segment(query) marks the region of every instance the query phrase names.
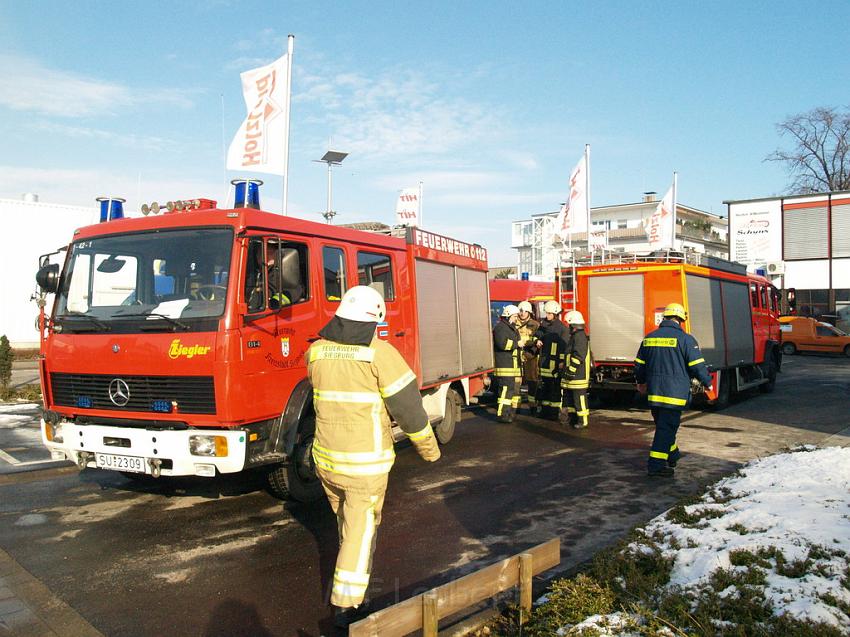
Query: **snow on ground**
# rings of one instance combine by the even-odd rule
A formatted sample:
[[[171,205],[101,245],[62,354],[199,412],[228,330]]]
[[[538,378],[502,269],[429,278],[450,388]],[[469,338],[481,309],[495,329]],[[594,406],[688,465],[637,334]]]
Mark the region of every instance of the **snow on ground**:
[[[823,449],[807,446],[790,452],[753,461],[742,468],[737,475],[722,480],[710,488],[699,503],[685,508],[687,520],[672,522],[665,513],[649,522],[643,531],[674,563],[668,588],[697,594],[708,585],[711,575],[720,569],[735,571],[748,568],[742,562],[759,556],[758,566],[767,574],[763,592],[776,615],[787,613],[800,620],[826,623],[850,633],[850,619],[834,605],[825,603],[823,596],[850,605],[850,591],[842,580],[850,574],[850,448],[833,447]],[[573,629],[592,626],[605,635],[627,635],[632,633],[618,630],[623,624],[623,614],[590,617]],[[653,551],[644,543],[632,543],[628,551]],[[738,591],[730,587],[720,594],[735,596]]]

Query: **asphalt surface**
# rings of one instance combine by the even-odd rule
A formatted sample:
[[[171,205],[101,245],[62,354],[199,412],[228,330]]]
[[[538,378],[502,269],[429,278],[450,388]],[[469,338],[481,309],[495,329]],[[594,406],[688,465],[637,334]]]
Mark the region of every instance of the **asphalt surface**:
[[[557,424],[521,415],[513,425],[496,424],[490,409],[469,409],[440,462],[426,466],[410,447],[400,449],[390,480],[370,591],[376,608],[383,607],[559,535],[562,541],[562,570],[572,568],[702,486],[734,471],[744,461],[802,443],[850,444],[850,361],[842,358],[799,356],[787,358],[773,395],[754,393],[722,412],[688,412],[678,438],[684,455],[673,479],[646,478],[645,463],[653,429],[648,412],[627,406],[594,411],[588,431],[562,430]],[[0,547],[101,632],[109,636],[196,635],[204,636],[335,635],[326,601],[336,553],[336,523],[326,503],[310,507],[281,503],[266,492],[257,474],[216,479],[134,480],[95,470],[55,469],[0,476]]]

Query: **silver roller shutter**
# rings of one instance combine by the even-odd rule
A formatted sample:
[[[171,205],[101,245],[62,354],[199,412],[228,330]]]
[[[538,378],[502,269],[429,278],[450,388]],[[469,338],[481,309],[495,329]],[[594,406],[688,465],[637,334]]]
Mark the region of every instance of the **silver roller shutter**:
[[[588,277],[589,309],[588,325],[591,337],[591,347],[595,361],[633,361],[645,332],[644,311],[644,278],[642,274],[595,276]]]
[[[488,307],[488,283],[487,272],[456,268],[457,296],[460,310],[458,314],[460,327],[462,374],[467,375],[493,367],[493,351],[491,325]]]
[[[832,241],[832,256],[835,258],[846,257],[850,257],[850,205],[846,204],[842,205],[837,205],[832,207],[831,227]]]
[[[432,384],[446,378],[459,376],[461,370],[460,353],[457,345],[458,319],[454,270],[453,266],[416,259],[417,306],[419,327],[420,361],[423,384]]]
[[[690,332],[696,338],[707,364],[711,367],[716,368],[725,366],[725,339],[723,327],[720,281],[694,275],[688,274],[686,278]]]
[[[721,284],[726,332],[728,343],[727,366],[734,366],[742,364],[749,364],[753,362],[754,352],[752,318],[749,290],[747,284],[724,281]]]
[[[815,259],[828,257],[828,238],[827,234],[828,222],[828,207],[812,207],[814,208],[788,209],[783,210],[783,254],[785,260]]]

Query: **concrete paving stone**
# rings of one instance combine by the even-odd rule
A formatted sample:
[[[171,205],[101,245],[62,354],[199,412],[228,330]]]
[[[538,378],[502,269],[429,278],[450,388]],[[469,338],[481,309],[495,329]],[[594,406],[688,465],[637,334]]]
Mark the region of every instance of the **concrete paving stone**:
[[[4,600],[14,596],[14,594],[9,587],[4,585],[0,582],[0,600]]]
[[[15,613],[3,615],[0,614],[0,636],[4,637],[8,635],[16,637],[59,637],[60,633],[57,633],[51,629],[28,610]]]
[[[28,610],[27,606],[22,601],[16,597],[12,597],[4,600],[0,600],[0,616],[16,613],[24,610]]]

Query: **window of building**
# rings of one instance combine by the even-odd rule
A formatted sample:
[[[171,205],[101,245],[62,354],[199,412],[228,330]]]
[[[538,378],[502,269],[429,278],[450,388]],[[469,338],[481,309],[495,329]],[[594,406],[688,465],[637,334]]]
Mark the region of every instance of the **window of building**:
[[[358,262],[358,283],[361,285],[368,285],[378,290],[387,302],[394,300],[394,290],[391,263],[391,259],[389,255],[376,253],[364,252],[358,252],[357,258]]]
[[[628,226],[627,220],[617,220],[617,229],[626,229]]]
[[[798,315],[819,318],[824,315],[829,313],[829,292],[827,289],[811,290],[804,290],[796,289],[796,305]]]
[[[325,246],[323,249],[323,274],[326,299],[329,301],[339,301],[347,288],[346,284],[345,255],[342,248]]]

